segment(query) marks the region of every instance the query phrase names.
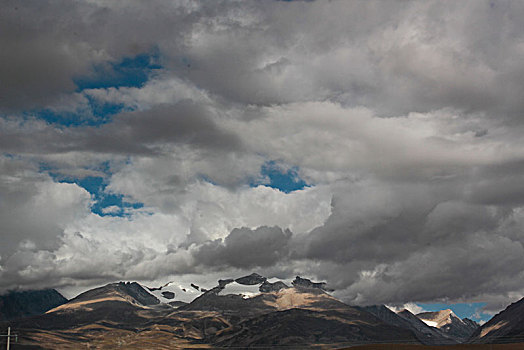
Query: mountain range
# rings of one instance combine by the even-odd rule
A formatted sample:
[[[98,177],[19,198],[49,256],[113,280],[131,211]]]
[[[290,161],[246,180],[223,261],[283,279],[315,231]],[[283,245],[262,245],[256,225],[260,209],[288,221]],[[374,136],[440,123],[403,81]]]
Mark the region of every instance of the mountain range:
[[[254,273],[240,278],[219,280],[215,287],[206,289],[194,284],[186,286],[171,282],[158,286],[145,286],[135,282],[118,282],[89,290],[66,302],[65,298],[57,306],[37,315],[12,320],[8,323],[20,336],[19,346],[30,349],[74,349],[83,347],[141,349],[145,347],[160,349],[206,347],[263,347],[288,346],[303,347],[312,345],[338,347],[362,344],[396,343],[437,345],[506,341],[513,337],[517,341],[522,333],[523,301],[513,304],[482,327],[472,320],[461,319],[449,310],[414,315],[406,309],[396,313],[383,305],[356,307],[344,303],[329,294],[331,290],[326,284],[297,276],[292,282],[272,279]]]

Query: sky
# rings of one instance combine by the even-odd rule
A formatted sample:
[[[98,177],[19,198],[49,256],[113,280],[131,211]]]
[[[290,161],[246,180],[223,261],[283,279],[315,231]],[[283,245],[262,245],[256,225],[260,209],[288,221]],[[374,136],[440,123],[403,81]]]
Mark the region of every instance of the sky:
[[[354,305],[385,304],[393,307],[412,306],[423,309],[455,305],[456,313],[483,321],[524,295],[524,5],[520,1],[206,1],[2,0],[0,8],[0,290],[56,288],[69,297],[88,288],[120,280],[159,283],[174,280],[212,287],[217,279],[253,273],[285,279],[301,276],[326,281],[335,289],[334,296]]]

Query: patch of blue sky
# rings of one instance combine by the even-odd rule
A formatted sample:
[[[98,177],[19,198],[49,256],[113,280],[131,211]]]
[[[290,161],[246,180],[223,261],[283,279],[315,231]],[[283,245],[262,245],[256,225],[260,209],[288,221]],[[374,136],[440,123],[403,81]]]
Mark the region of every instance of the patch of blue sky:
[[[77,92],[87,89],[100,89],[114,87],[142,87],[149,79],[154,72],[162,68],[159,63],[159,53],[157,49],[150,52],[140,54],[133,57],[127,57],[118,62],[113,62],[106,64],[97,65],[93,67],[93,74],[89,76],[78,77],[73,80],[77,87]]]
[[[44,109],[32,112],[27,114],[57,126],[68,127],[91,126],[99,126],[110,122],[113,115],[122,112],[125,108],[124,104],[101,103],[90,97],[88,97],[90,111],[80,112],[60,111],[60,112],[50,109]]]
[[[454,304],[436,303],[421,303],[417,304],[425,310],[430,311],[438,311],[446,309],[451,309],[458,317],[463,318],[469,318],[478,322],[481,321],[485,321],[489,320],[493,316],[483,313],[479,310],[487,303],[479,303],[458,303]]]
[[[206,182],[214,186],[218,186],[219,185],[216,181],[212,180],[209,176],[199,173],[201,174],[197,174],[196,178],[202,181]]]
[[[141,87],[150,79],[154,72],[163,68],[158,64],[159,56],[158,50],[153,50],[150,52],[144,53],[131,57],[127,57],[118,62],[110,63],[94,66],[92,75],[74,78],[74,81],[77,87],[76,91],[80,93],[84,90],[89,89],[100,89],[124,87]],[[98,126],[111,122],[113,115],[117,114],[124,111],[133,109],[125,106],[123,103],[113,103],[99,100],[88,94],[83,94],[87,101],[87,108],[83,108],[75,111],[64,111],[48,108],[30,111],[25,114],[26,117],[35,117],[45,121],[56,126],[68,127],[87,126]]]
[[[259,185],[263,185],[280,190],[285,193],[289,193],[294,191],[301,190],[308,186],[306,182],[298,174],[299,169],[296,166],[288,169],[278,165],[275,161],[267,161],[261,168],[260,174],[265,181],[264,182],[258,181],[252,182],[249,186],[255,187]]]
[[[94,202],[91,207],[91,211],[96,214],[102,216],[117,216],[122,217],[128,215],[127,209],[139,209],[144,207],[143,203],[125,201],[123,195],[119,194],[110,193],[106,191],[107,184],[104,177],[98,176],[89,176],[82,178],[78,178],[64,177],[63,175],[50,171],[49,173],[53,178],[56,181],[64,183],[73,183],[83,188],[90,193],[94,200]]]

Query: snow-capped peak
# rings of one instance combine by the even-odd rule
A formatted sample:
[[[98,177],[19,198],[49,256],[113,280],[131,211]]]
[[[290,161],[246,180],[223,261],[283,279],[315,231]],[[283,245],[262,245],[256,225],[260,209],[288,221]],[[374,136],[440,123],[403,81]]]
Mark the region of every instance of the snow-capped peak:
[[[157,298],[161,303],[168,304],[174,302],[181,302],[188,303],[192,301],[197,297],[203,293],[190,285],[185,285],[179,284],[173,281],[169,282],[164,284],[159,287],[150,287],[143,285],[144,289]]]

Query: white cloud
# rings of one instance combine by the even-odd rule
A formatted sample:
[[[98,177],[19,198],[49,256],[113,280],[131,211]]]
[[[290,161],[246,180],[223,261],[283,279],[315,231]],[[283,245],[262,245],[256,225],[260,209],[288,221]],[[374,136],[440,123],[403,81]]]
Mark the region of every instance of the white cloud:
[[[2,195],[0,202],[0,231],[5,242],[0,249],[5,260],[8,258],[8,253],[22,241],[27,239],[40,248],[49,248],[55,246],[57,238],[70,223],[83,217],[89,213],[89,207],[91,203],[91,197],[87,191],[73,184],[57,183],[47,176],[38,172],[31,164],[24,161],[1,156],[0,161],[0,190]]]
[[[107,214],[114,214],[118,213],[122,210],[121,207],[115,205],[111,205],[113,206],[110,206],[102,208],[102,213]]]

